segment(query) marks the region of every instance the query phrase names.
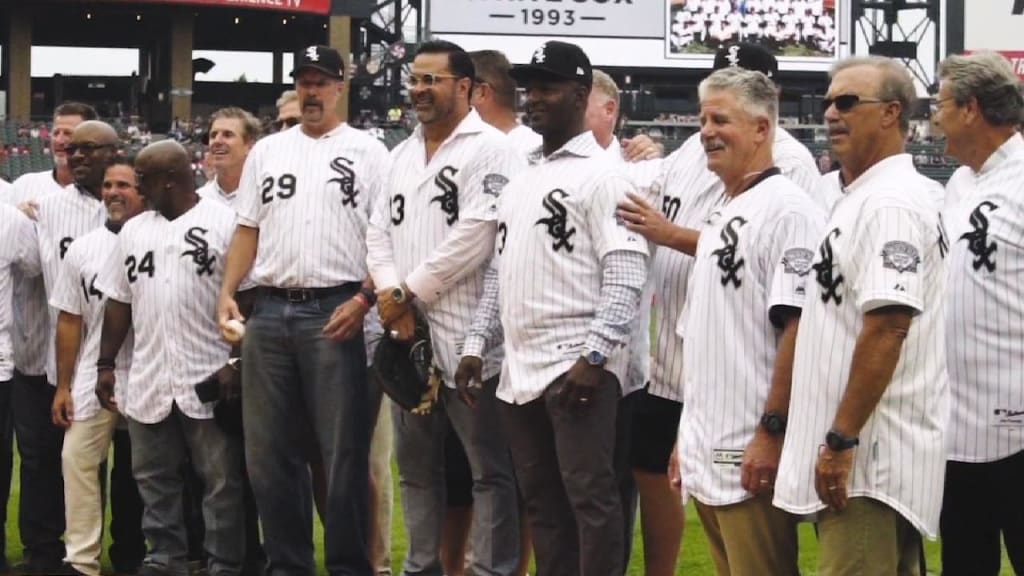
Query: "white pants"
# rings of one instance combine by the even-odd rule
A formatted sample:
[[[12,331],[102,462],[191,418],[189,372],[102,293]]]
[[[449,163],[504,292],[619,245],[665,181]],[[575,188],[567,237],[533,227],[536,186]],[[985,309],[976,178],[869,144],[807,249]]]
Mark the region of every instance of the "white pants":
[[[99,475],[100,465],[108,456],[113,434],[119,418],[118,414],[102,409],[97,415],[85,421],[74,421],[65,433],[62,456],[64,484],[66,527],[65,538],[66,556],[65,561],[73,565],[76,570],[91,576],[100,576],[103,528],[103,503]]]

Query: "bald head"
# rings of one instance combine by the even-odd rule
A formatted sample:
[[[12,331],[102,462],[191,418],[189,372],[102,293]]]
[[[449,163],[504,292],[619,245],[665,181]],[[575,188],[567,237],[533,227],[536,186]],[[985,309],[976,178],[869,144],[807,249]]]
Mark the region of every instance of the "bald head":
[[[118,136],[115,130],[108,124],[100,121],[91,120],[80,123],[72,132],[69,143],[65,147],[69,167],[78,186],[99,197],[105,171],[117,153]]]
[[[118,135],[115,129],[105,122],[94,120],[91,120],[80,123],[75,129],[72,135],[72,142],[81,141],[87,141],[112,146],[118,144]]]
[[[159,211],[169,218],[174,217],[195,203],[195,184],[189,154],[181,144],[172,140],[163,140],[149,145],[142,149],[136,158],[135,166],[140,194],[145,197],[151,207]]]

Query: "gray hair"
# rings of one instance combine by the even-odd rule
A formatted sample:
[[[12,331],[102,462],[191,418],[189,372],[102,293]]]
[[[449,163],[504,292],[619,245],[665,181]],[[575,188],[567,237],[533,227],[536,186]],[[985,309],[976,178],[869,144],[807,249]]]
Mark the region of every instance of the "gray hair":
[[[961,106],[967,103],[972,97],[976,99],[982,115],[987,122],[994,126],[1013,126],[1020,123],[1024,106],[1020,83],[1009,61],[1005,57],[995,52],[985,51],[972,54],[952,55],[940,63],[938,73],[940,79],[947,82],[956,103]]]
[[[294,90],[285,90],[281,95],[276,102],[276,107],[280,108],[289,103],[293,101],[297,101],[299,98],[297,92]]]
[[[899,122],[900,131],[905,134],[909,131],[910,121],[914,106],[917,100],[917,94],[912,77],[906,67],[895,59],[879,56],[869,56],[865,57],[850,57],[837,62],[832,66],[828,77],[833,78],[839,73],[850,68],[861,67],[868,67],[876,69],[882,73],[881,83],[879,93],[874,96],[881,100],[898,102],[901,108]]]
[[[592,85],[592,91],[600,92],[616,103],[617,107],[620,102],[620,91],[616,83],[608,74],[601,70],[594,69],[592,74],[593,78]]]
[[[777,124],[778,110],[778,95],[776,86],[770,78],[761,72],[749,70],[737,67],[729,67],[716,71],[706,78],[699,84],[698,93],[700,100],[704,100],[708,92],[715,91],[728,91],[735,95],[747,112],[756,117],[763,117],[769,120],[773,128]]]

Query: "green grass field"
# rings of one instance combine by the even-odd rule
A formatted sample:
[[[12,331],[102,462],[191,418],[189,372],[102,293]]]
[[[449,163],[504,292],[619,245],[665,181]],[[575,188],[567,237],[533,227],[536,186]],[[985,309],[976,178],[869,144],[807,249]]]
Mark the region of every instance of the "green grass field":
[[[691,576],[715,575],[714,566],[708,550],[707,543],[697,515],[691,504],[687,511],[687,522],[677,574]],[[16,458],[11,494],[8,506],[7,543],[8,560],[13,565],[21,560],[22,552],[17,525],[18,496],[20,489],[17,470],[18,462]],[[392,561],[394,574],[399,575],[407,541],[405,527],[401,516],[397,482],[397,469],[392,476],[395,482],[394,491],[396,495],[395,511],[392,535]],[[800,565],[803,576],[814,576],[817,572],[816,565],[818,553],[814,532],[811,524],[803,524],[800,531]],[[644,576],[643,553],[638,521],[637,531],[634,537],[632,560],[627,573],[631,576]],[[926,542],[928,574],[940,574],[939,543]],[[318,564],[322,564],[322,527],[317,523],[315,530]],[[1011,576],[1013,573],[1004,554],[1002,575]],[[104,551],[104,571],[109,574],[110,567]],[[327,574],[321,569],[317,574]]]

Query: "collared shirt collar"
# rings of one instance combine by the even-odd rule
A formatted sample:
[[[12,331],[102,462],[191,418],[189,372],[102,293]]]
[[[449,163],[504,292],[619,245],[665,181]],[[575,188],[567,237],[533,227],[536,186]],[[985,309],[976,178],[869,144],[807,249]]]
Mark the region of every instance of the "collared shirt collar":
[[[552,161],[565,156],[574,156],[582,158],[587,158],[607,153],[608,152],[599,145],[591,131],[588,130],[579,134],[568,141],[560,148],[546,157],[543,156],[543,144],[531,152],[528,157],[531,164],[535,164],[544,161]]]
[[[888,178],[888,174],[897,171],[916,172],[911,154],[901,153],[883,159],[872,166],[851,183],[844,182],[841,170],[839,176],[840,184],[844,193],[848,194],[853,193],[860,189],[865,187],[875,180],[882,178]]]
[[[442,145],[464,134],[475,134],[486,130],[489,125],[483,121],[479,114],[474,108],[470,108],[469,112],[460,122],[442,144]],[[422,123],[414,129],[413,136],[422,141],[424,140]]]
[[[993,170],[1010,158],[1017,157],[1024,157],[1024,137],[1019,133],[1014,133],[1011,137],[992,153],[982,166],[979,172],[975,173],[974,176],[979,176]]]
[[[217,180],[216,176],[210,181],[213,187],[215,192],[221,197],[225,199],[232,199],[237,191],[229,193],[224,190],[219,183],[218,178]]]

